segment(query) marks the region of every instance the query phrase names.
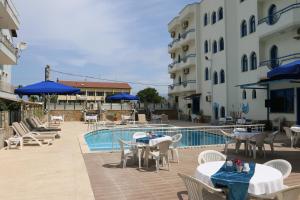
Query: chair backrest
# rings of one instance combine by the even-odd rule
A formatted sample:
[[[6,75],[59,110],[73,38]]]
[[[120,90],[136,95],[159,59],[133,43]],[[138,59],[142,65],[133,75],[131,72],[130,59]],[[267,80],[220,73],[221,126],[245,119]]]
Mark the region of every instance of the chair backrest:
[[[26,124],[25,122],[21,121],[20,124],[22,128],[23,128],[26,133],[30,132],[30,130]]]
[[[164,114],[161,114],[161,122],[166,122],[164,123],[168,122],[168,115]]]
[[[179,143],[182,138],[182,134],[177,134],[173,136],[172,137],[172,145],[173,147],[177,147]]]
[[[23,137],[26,133],[23,128],[22,128],[18,122],[13,122],[12,125],[13,130],[15,131],[18,136]]]
[[[263,164],[271,167],[272,167],[278,170],[282,173],[284,179],[288,177],[290,174],[292,170],[292,166],[291,165],[288,161],[281,159],[274,159],[276,160],[272,160],[265,163]]]
[[[259,146],[263,146],[264,144],[265,138],[267,137],[267,133],[263,132],[264,133],[255,134],[257,135],[252,136],[250,140],[253,141],[255,141],[256,145]]]
[[[225,161],[226,159],[226,155],[223,154],[217,151],[213,150],[207,150],[202,152],[201,152],[198,157],[198,161],[199,165],[207,162],[218,161]]]
[[[214,188],[206,184],[195,178],[194,177],[178,173],[179,176],[183,181],[184,182],[187,189],[188,195],[189,200],[203,200],[206,198],[204,197],[203,196],[203,188],[211,193],[220,193],[223,191],[220,189]]]
[[[157,146],[159,150],[159,154],[162,155],[168,155],[169,147],[172,143],[172,141],[166,140],[168,141],[163,141],[157,144],[156,146]]]
[[[271,133],[271,138],[270,136],[271,139],[272,144],[273,143],[275,139],[279,132],[279,130],[278,130],[276,131],[275,131]]]
[[[44,124],[36,117],[32,117],[32,119],[35,123],[36,124],[39,126]]]
[[[283,128],[285,132],[287,137],[290,138],[292,137],[292,132],[290,128],[288,127],[283,127]]]
[[[276,192],[275,199],[278,200],[300,200],[300,185],[296,185],[296,186],[289,187],[277,193]]]
[[[146,115],[144,114],[138,114],[138,121],[141,122],[147,122],[146,117]]]
[[[148,136],[147,135],[147,133],[145,132],[135,132],[132,137],[133,137],[134,140]]]

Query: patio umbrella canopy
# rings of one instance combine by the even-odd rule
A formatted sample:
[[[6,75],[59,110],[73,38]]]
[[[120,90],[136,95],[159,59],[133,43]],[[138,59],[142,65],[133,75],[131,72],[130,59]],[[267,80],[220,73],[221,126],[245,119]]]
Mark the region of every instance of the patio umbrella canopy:
[[[114,95],[106,98],[109,100],[129,100],[127,101],[134,100],[139,100],[139,97],[135,96],[136,95],[132,95],[125,93],[121,93]]]
[[[64,85],[63,84],[51,81],[43,81],[38,83],[37,83],[20,88],[16,89],[15,92],[16,94],[23,95],[42,95],[65,94],[75,94],[80,92],[80,89]]]

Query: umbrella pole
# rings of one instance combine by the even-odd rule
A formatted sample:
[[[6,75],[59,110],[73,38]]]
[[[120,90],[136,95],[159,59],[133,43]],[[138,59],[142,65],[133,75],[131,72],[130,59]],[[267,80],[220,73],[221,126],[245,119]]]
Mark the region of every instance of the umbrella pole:
[[[50,95],[48,94],[46,98],[47,98],[46,100],[47,104],[46,102],[47,112],[48,126],[49,128],[50,126]]]

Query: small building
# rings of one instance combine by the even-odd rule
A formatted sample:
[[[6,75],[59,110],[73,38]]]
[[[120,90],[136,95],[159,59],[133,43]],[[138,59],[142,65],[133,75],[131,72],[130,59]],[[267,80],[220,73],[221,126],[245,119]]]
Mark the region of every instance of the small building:
[[[106,97],[114,94],[121,93],[130,93],[131,91],[131,87],[128,83],[108,82],[98,82],[76,81],[68,81],[60,80],[59,83],[70,86],[75,87],[80,89],[80,94],[72,95],[58,95],[58,100],[57,98],[58,103],[81,103],[85,102],[89,104],[97,103],[105,103],[106,101]]]

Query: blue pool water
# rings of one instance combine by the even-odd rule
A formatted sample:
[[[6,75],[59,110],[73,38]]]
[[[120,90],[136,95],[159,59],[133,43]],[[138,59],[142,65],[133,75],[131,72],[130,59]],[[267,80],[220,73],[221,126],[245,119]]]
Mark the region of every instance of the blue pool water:
[[[89,133],[85,135],[85,139],[88,146],[91,151],[106,151],[119,150],[118,138],[127,141],[132,141],[132,135],[136,132],[147,132],[151,131],[153,133],[162,134],[172,136],[180,132],[183,136],[180,142],[180,147],[194,146],[209,145],[220,144],[224,144],[226,139],[223,136],[198,130],[194,130],[181,128],[171,129],[163,129],[155,128],[151,129],[147,128],[132,128],[128,129],[120,129],[100,130]]]

